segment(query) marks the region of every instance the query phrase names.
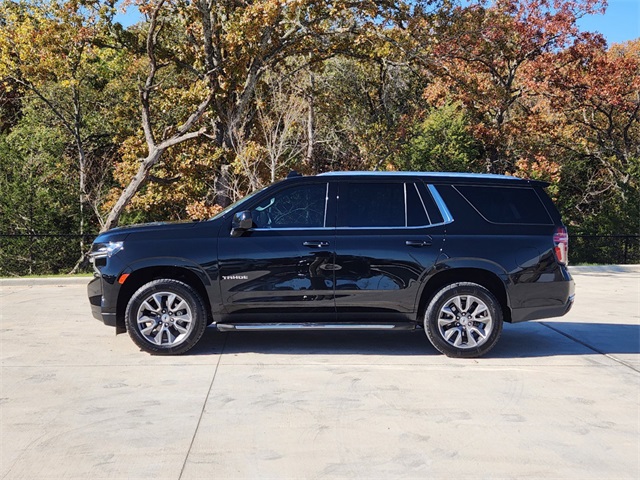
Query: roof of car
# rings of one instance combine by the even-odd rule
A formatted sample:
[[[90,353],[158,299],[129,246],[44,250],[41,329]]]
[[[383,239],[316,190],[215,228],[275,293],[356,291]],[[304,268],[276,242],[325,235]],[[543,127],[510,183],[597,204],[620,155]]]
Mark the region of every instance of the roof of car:
[[[466,173],[454,172],[425,172],[403,171],[338,171],[319,174],[318,176],[326,176],[339,177],[339,176],[352,177],[418,177],[436,182],[449,183],[507,183],[511,182],[524,183],[531,185],[547,186],[548,182],[524,179],[513,176],[493,174]]]

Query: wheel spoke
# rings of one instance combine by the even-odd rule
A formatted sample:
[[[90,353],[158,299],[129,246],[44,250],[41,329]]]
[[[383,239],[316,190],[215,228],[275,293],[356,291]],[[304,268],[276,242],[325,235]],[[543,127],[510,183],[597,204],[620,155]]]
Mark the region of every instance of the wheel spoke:
[[[163,309],[164,307],[163,302],[163,298],[165,294],[162,293],[158,294],[153,294],[151,298],[156,302],[158,311]]]
[[[162,339],[165,328],[166,327],[162,326],[157,334],[154,338],[155,343],[158,345],[162,345]]]
[[[167,328],[165,330],[167,334],[167,336],[168,344],[171,345],[173,344],[176,338],[173,334],[172,335],[171,329]]]
[[[451,319],[447,318],[439,318],[438,321],[438,325],[442,328],[444,328],[454,324],[455,322],[455,317]]]
[[[185,301],[183,300],[181,300],[176,307],[169,307],[169,311],[174,312],[174,313],[179,311],[187,309],[188,307]],[[173,304],[168,304],[171,305]]]
[[[456,315],[449,306],[445,306],[441,311],[441,317],[443,313],[444,314],[449,316],[453,319],[455,319]]]
[[[462,298],[461,296],[457,296],[453,298],[451,303],[456,307],[458,312],[461,313],[465,312],[466,310],[462,305]]]
[[[466,336],[467,340],[466,345],[469,348],[475,347],[479,344],[478,343],[471,333],[469,328],[467,328],[466,331],[467,335]]]
[[[142,308],[152,313],[158,313],[159,309],[157,307],[151,306],[149,302],[148,301],[144,301],[146,302],[143,302],[141,308]]]
[[[475,307],[471,313],[471,315],[475,318],[484,313],[488,312],[488,307],[483,303],[476,299],[477,300],[473,303]]]
[[[140,330],[141,333],[146,336],[150,336],[157,325],[158,324],[153,324],[145,328]]]
[[[177,323],[176,324],[175,322],[174,327],[180,334],[186,334],[188,333],[188,329]]]
[[[174,309],[172,307],[177,297],[177,295],[173,294],[169,294],[167,297],[166,303],[166,307],[167,311],[174,311]]]
[[[140,325],[151,323],[156,325],[157,321],[155,318],[144,315],[144,316],[138,318],[136,322]]]
[[[451,328],[445,332],[445,338],[447,341],[451,341],[451,338],[457,333],[459,336],[460,332],[459,328]]]
[[[190,315],[177,315],[179,316],[174,316],[173,318],[175,322],[181,322],[189,324],[192,320]]]
[[[469,334],[471,337],[471,333],[477,333],[477,334],[483,341],[487,339],[487,335],[484,330],[484,329],[477,326],[470,326],[468,329]]]

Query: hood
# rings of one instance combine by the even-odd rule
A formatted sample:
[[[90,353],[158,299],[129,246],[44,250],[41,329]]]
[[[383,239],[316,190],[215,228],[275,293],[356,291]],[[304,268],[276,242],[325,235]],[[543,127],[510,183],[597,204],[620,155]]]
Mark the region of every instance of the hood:
[[[157,222],[118,227],[112,229],[102,233],[95,239],[94,243],[104,243],[120,241],[133,234],[148,234],[156,232],[160,232],[173,234],[177,234],[191,230],[202,223],[193,221],[187,222]]]

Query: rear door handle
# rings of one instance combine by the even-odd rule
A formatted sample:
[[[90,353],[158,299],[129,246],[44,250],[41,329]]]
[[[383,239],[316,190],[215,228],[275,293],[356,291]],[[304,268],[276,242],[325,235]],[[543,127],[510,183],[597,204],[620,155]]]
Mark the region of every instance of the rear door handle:
[[[431,246],[433,241],[429,240],[417,241],[410,240],[408,240],[404,243],[408,246],[414,247],[418,247]]]
[[[303,243],[303,247],[304,246],[312,248],[320,248],[327,247],[329,246],[329,242],[323,241],[306,241],[304,242]]]

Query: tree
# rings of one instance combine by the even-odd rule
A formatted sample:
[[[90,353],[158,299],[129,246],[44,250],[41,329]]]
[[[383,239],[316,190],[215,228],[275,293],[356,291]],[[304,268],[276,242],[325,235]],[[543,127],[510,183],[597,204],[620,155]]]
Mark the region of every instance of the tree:
[[[403,152],[403,159],[405,164],[409,169],[419,171],[437,171],[464,172],[481,170],[477,141],[473,137],[469,131],[468,121],[464,111],[460,105],[448,104],[430,112],[427,117],[412,128],[410,137]]]
[[[421,78],[411,71],[408,65],[387,59],[391,46],[384,47],[378,43],[367,56],[338,56],[326,62],[322,70],[315,74],[314,103],[316,126],[316,157],[314,173],[331,169],[360,170],[375,170],[394,169],[399,167],[398,158],[406,141],[407,132],[424,106],[422,94],[425,85]]]
[[[572,206],[571,217],[581,230],[592,231],[637,233],[640,199],[640,40],[607,48],[604,43],[595,38],[585,40],[555,55],[543,73],[547,87],[544,93],[552,107],[562,114],[564,136],[557,139],[558,149],[565,158],[562,173],[562,184],[565,203]]]
[[[219,187],[229,184],[228,167],[234,161],[234,145],[240,145],[250,137],[253,128],[255,91],[266,72],[278,69],[284,74],[289,68],[298,69],[298,65],[287,63],[290,59],[303,58],[310,63],[319,62],[340,52],[352,49],[360,35],[368,35],[405,16],[410,9],[405,3],[382,0],[371,0],[356,3],[346,0],[264,0],[248,2],[199,0],[188,3],[166,0],[137,2],[139,10],[149,17],[145,43],[147,74],[144,84],[140,86],[141,124],[145,139],[145,152],[136,171],[111,209],[103,230],[115,226],[127,205],[145,182],[168,150],[184,142],[205,136],[213,145],[222,150],[215,195],[217,204],[228,203],[228,192]],[[174,68],[183,80],[179,85],[162,83],[168,78],[163,73]],[[164,97],[164,108],[173,112],[168,115],[155,101]],[[180,104],[175,103],[175,98],[181,98]]]
[[[576,22],[583,15],[600,11],[602,7],[602,0],[495,0],[477,2],[465,7],[454,7],[435,28],[425,29],[421,23],[414,24],[411,32],[417,52],[412,52],[425,68],[425,74],[434,80],[425,93],[426,99],[439,105],[453,101],[461,102],[467,110],[474,134],[483,144],[486,171],[502,173],[515,171],[516,161],[526,157],[533,158],[538,152],[529,148],[535,145],[536,132],[544,122],[536,108],[539,83],[531,81],[551,53],[565,49],[585,36],[579,32]]]
[[[0,79],[5,98],[17,91],[32,95],[33,100],[51,112],[50,125],[59,125],[73,143],[77,162],[78,199],[79,211],[78,219],[80,233],[84,234],[86,221],[85,206],[90,205],[97,219],[101,220],[99,208],[104,182],[108,174],[108,165],[103,161],[109,142],[109,136],[98,108],[105,98],[101,93],[110,80],[105,63],[114,63],[112,58],[96,46],[104,35],[104,25],[113,12],[114,0],[90,1],[64,0],[53,2],[3,0],[0,4],[0,15],[2,26],[0,37]]]

